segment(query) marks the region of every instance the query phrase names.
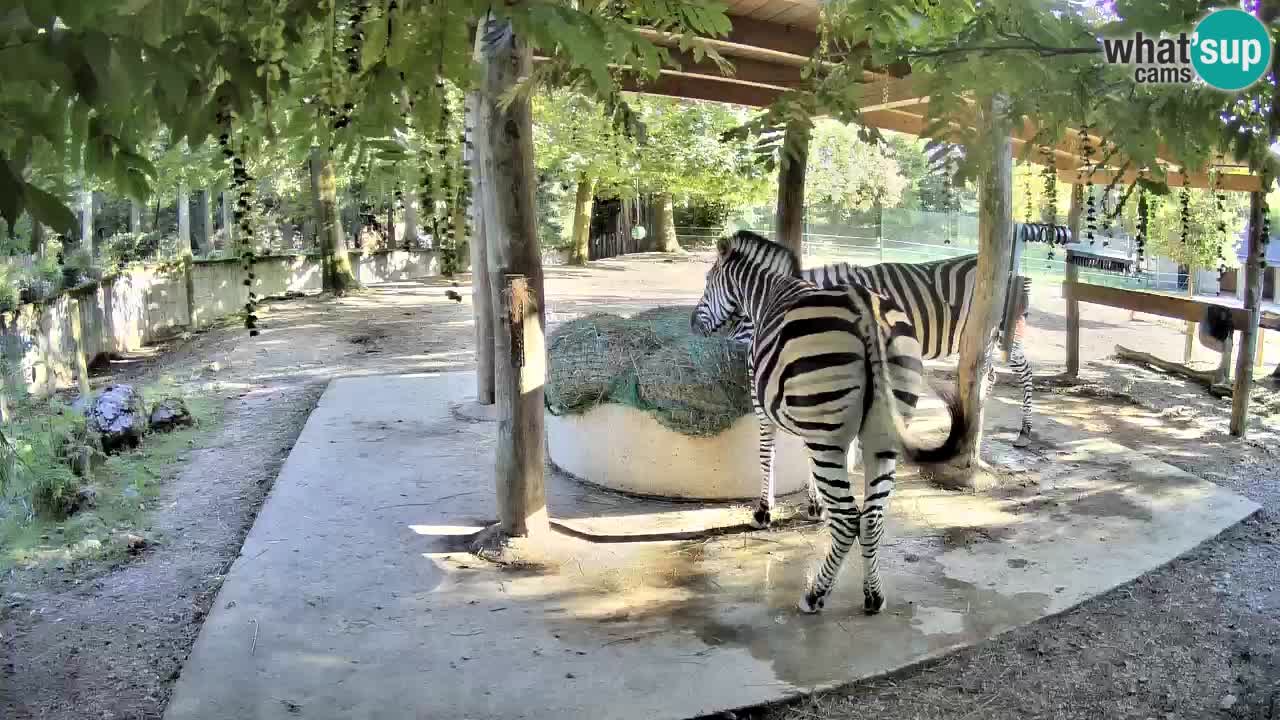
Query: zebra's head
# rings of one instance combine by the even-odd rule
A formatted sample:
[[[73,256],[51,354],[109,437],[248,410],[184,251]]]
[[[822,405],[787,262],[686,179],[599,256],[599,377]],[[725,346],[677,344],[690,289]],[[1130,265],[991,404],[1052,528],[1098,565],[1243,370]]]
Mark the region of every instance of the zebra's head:
[[[708,336],[717,331],[729,321],[745,317],[745,308],[741,298],[739,285],[732,270],[737,267],[748,266],[755,272],[764,271],[793,276],[799,276],[799,262],[793,253],[785,247],[749,231],[740,231],[717,242],[717,260],[708,272],[704,293],[691,317],[691,328],[695,333]]]

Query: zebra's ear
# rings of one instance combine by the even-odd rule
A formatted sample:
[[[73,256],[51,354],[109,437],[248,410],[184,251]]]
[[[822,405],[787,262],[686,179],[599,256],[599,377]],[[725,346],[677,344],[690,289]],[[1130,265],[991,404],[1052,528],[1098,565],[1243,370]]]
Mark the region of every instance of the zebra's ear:
[[[721,258],[728,255],[730,248],[730,239],[727,237],[720,237],[717,241],[717,251]]]

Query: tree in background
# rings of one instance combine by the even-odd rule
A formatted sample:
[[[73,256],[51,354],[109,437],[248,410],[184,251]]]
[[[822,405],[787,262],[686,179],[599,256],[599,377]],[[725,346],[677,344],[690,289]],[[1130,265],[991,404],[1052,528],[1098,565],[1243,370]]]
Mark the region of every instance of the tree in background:
[[[911,182],[902,173],[894,148],[886,143],[868,142],[860,139],[858,128],[830,119],[816,121],[811,140],[806,177],[806,204],[810,212],[817,211],[835,222],[845,219],[852,213],[899,205]]]
[[[1219,201],[1213,192],[1201,189],[1190,189],[1185,192],[1188,221],[1184,229],[1182,218],[1184,191],[1177,189],[1169,195],[1149,197],[1147,255],[1166,257],[1191,270],[1238,266],[1235,251],[1247,219],[1248,195],[1240,193],[1221,193],[1222,210],[1219,212]]]
[[[636,180],[640,192],[653,194],[656,208],[655,227],[651,229],[655,251],[668,252],[680,250],[674,227],[674,206],[676,202],[718,201],[735,206],[755,204],[769,197],[771,190],[771,177],[755,160],[752,137],[729,134],[747,119],[747,110],[717,103],[680,101],[655,97],[643,97],[633,102],[644,134],[638,150],[639,165]]]
[[[587,260],[590,219],[594,197],[632,196],[636,193],[635,178],[639,167],[637,143],[606,114],[601,104],[580,93],[564,90],[553,90],[537,94],[533,100],[535,157],[539,174],[555,183],[575,189],[569,243],[569,260],[571,264],[585,264]]]

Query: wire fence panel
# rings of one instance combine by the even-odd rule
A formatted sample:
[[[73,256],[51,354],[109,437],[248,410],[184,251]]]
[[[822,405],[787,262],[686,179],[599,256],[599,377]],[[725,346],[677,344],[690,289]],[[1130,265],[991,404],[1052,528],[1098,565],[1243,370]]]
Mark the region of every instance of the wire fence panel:
[[[806,267],[834,263],[869,264],[888,262],[919,263],[976,253],[978,249],[978,221],[976,215],[892,208],[881,211],[880,224],[859,219],[846,222],[806,221],[803,239],[803,261]],[[1188,273],[1168,259],[1148,256],[1145,269],[1137,274],[1107,272],[1087,267],[1079,267],[1080,281],[1107,286],[1173,292],[1186,292]],[[1033,242],[1024,244],[1019,273],[1033,279],[1037,286],[1059,285],[1066,276],[1066,248]],[[735,228],[676,227],[682,246],[694,250],[713,247],[715,240]],[[1134,252],[1133,239],[1118,231],[1114,237],[1105,238],[1111,250]],[[758,223],[742,228],[773,239],[773,230]],[[754,217],[767,217],[767,213],[753,212]]]

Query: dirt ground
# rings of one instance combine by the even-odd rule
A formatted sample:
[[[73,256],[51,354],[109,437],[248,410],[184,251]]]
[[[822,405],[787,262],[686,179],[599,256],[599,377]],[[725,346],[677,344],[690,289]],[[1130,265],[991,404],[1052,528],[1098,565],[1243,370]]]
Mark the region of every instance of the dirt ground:
[[[1041,383],[1036,412],[1107,436],[1244,494],[1264,506],[1260,514],[1166,567],[1064,614],[943,659],[848,689],[746,714],[771,720],[859,717],[926,718],[1280,718],[1280,461],[1277,457],[1279,418],[1256,418],[1249,441],[1236,441],[1225,434],[1231,405],[1179,380],[1108,359],[1116,343],[1181,360],[1183,339],[1177,324],[1086,305],[1082,354],[1084,382],[1068,389]],[[460,370],[474,366],[470,303],[447,300],[448,280],[384,285],[342,300],[311,298],[273,302],[263,315],[264,335],[252,341],[236,326],[212,330],[112,364],[95,382],[175,377],[191,392],[217,392],[226,402],[221,430],[166,487],[151,519],[157,544],[125,565],[72,574],[15,570],[0,579],[0,718],[158,718],[222,578],[314,403],[329,379],[348,375]],[[600,309],[627,314],[663,304],[691,303],[702,290],[704,259],[644,256],[547,271],[548,318],[552,323]],[[1062,370],[1064,304],[1056,287],[1036,287],[1027,345],[1038,375],[1052,375]],[[1263,413],[1280,413],[1280,395],[1264,380],[1253,393]],[[1280,360],[1279,336],[1269,343],[1270,358]],[[1006,380],[996,391],[1006,398],[1017,394]],[[1212,365],[1216,356],[1198,347],[1197,358]],[[465,277],[458,290],[470,298]]]

